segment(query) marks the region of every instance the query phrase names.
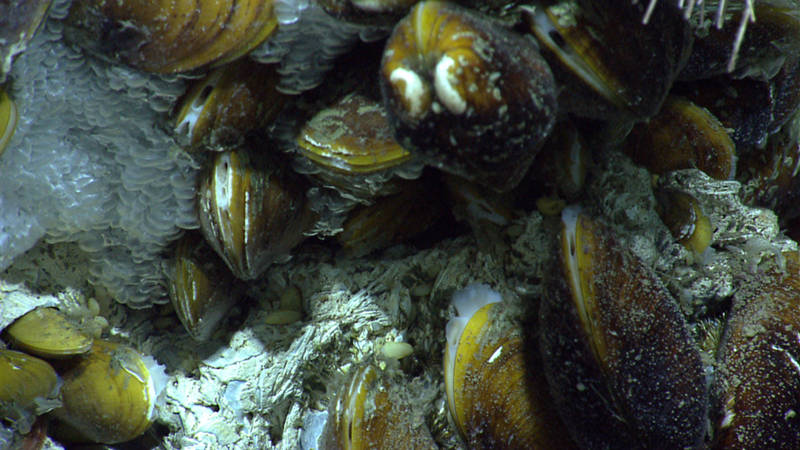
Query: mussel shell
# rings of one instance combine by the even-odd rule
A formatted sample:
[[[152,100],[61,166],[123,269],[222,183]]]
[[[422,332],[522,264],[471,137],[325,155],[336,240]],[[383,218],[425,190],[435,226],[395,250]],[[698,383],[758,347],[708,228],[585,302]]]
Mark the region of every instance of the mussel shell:
[[[766,145],[763,149],[754,148],[749,151],[740,162],[737,178],[742,182],[743,188],[741,194],[742,200],[746,203],[773,209],[778,214],[782,221],[790,220],[800,215],[800,208],[797,203],[800,196],[800,179],[796,176],[800,170],[800,114],[795,114],[795,117],[769,138]]]
[[[380,102],[370,99],[361,93],[350,93],[329,107],[321,110],[303,126],[297,139],[297,146],[300,156],[297,170],[310,174],[326,185],[330,185],[357,198],[371,199],[378,195],[385,195],[397,192],[399,183],[391,181],[394,174],[407,178],[417,178],[421,172],[421,164],[413,162],[411,153],[400,145],[394,137],[394,131],[389,125],[385,110]]]
[[[449,321],[446,330],[448,343],[444,359],[445,387],[450,415],[469,448],[502,448],[506,449],[553,448],[565,449],[574,448],[552,403],[545,378],[534,362],[538,362],[536,345],[527,344],[519,322],[512,320],[498,293],[487,286],[478,284],[468,286],[454,294],[453,299],[458,315]]]
[[[375,204],[359,206],[351,211],[343,225],[342,231],[334,237],[342,246],[344,251],[348,256],[355,257],[366,255],[372,251],[408,241],[421,235],[441,221],[446,216],[446,207],[441,197],[442,193],[441,188],[434,180],[428,179],[403,183],[400,193],[376,199]]]
[[[183,72],[213,64],[218,65],[237,59],[260,44],[272,34],[278,24],[274,11],[274,0],[247,0],[238,2],[230,0],[204,0],[183,2],[140,0],[112,1],[100,0],[79,0],[72,3],[66,23],[65,36],[93,52],[146,71],[161,73]]]
[[[94,342],[91,351],[62,375],[64,381],[61,391],[63,406],[53,412],[57,418],[73,427],[93,442],[110,444],[124,442],[135,438],[143,433],[151,424],[154,418],[155,392],[154,384],[146,364],[141,355],[130,347],[99,339]]]
[[[507,191],[518,183],[531,163],[545,137],[549,134],[556,117],[555,83],[549,69],[531,40],[511,32],[489,18],[449,3],[427,1],[417,4],[407,16],[398,23],[386,44],[380,78],[382,95],[400,144],[418,154],[427,162],[441,169],[475,181],[497,191]]]
[[[615,114],[624,113],[638,121],[655,115],[689,54],[692,40],[690,26],[674,2],[658,2],[651,14],[649,24],[642,23],[646,13],[647,2],[614,1],[597,4],[587,1],[566,0],[541,8],[524,8],[523,17],[532,32],[548,51],[543,52],[556,76],[565,87],[559,94],[559,108],[563,111],[598,119],[607,119]]]
[[[713,419],[716,430],[714,448],[759,448],[794,449],[800,446],[800,381],[799,371],[800,345],[797,331],[800,327],[800,258],[796,252],[783,253],[784,266],[778,266],[770,270],[753,286],[749,286],[736,294],[718,360],[718,374],[714,388],[715,398]]]
[[[262,127],[270,123],[280,112],[287,98],[275,89],[279,79],[274,65],[265,65],[243,59],[213,70],[205,77],[192,85],[181,100],[175,119],[174,129],[179,140],[191,147],[199,147],[215,150],[235,147],[241,144],[243,136],[248,132]]]
[[[15,56],[25,50],[27,44],[33,37],[44,21],[52,0],[23,0],[14,2],[6,1],[0,2],[0,84],[5,82]],[[0,131],[3,127],[2,113],[0,113]],[[2,153],[2,138],[0,133],[0,153]]]
[[[678,97],[669,97],[657,115],[647,122],[637,124],[631,131],[624,145],[625,152],[638,164],[644,165],[653,173],[660,174],[679,169],[697,168],[713,178],[723,180],[731,179],[735,175],[736,165],[736,148],[725,127],[712,113],[686,99]]]
[[[201,230],[207,241],[222,258],[237,278],[248,280],[257,277],[272,263],[288,254],[293,247],[304,239],[304,234],[313,220],[305,201],[305,185],[302,179],[283,167],[260,158],[252,157],[244,148],[215,154],[209,169],[201,177],[198,198]]]
[[[764,80],[772,78],[787,58],[797,57],[800,53],[800,16],[795,3],[778,0],[760,0],[753,3],[753,10],[756,20],[747,24],[746,32],[736,55],[736,65],[732,74],[737,78],[748,76]],[[721,28],[709,26],[696,34],[691,54],[679,76],[680,80],[692,80],[705,79],[729,73],[729,66],[745,8],[744,2],[729,2],[726,8],[726,14],[731,17],[725,20]]]
[[[19,119],[15,102],[10,98],[5,90],[0,86],[0,157],[15,133],[17,123]]]
[[[62,313],[53,308],[38,308],[27,313],[18,319],[5,330],[5,334],[11,343],[17,348],[31,354],[46,358],[63,358],[86,353],[91,349],[93,339],[65,317]]]
[[[548,279],[547,294],[540,310],[541,347],[545,371],[555,403],[572,437],[582,448],[698,448],[705,437],[708,398],[705,375],[699,353],[688,330],[683,315],[666,289],[642,262],[618,243],[609,230],[571,207],[562,212],[563,226],[558,251],[560,262]]]
[[[437,448],[427,427],[409,403],[407,395],[402,392],[402,378],[389,374],[396,369],[381,370],[371,364],[365,364],[356,368],[348,381],[340,390],[330,405],[328,418],[322,438],[323,442],[322,448],[349,450],[383,449],[402,450],[423,449],[432,450]]]
[[[657,204],[656,211],[675,239],[685,247],[698,255],[702,254],[711,243],[713,230],[710,220],[703,210],[698,200],[688,193],[674,189],[662,188],[655,192]]]
[[[44,413],[60,405],[57,399],[60,385],[60,381],[54,369],[45,361],[20,352],[0,348],[0,419],[10,420],[18,432],[25,434],[29,432],[36,416]]]
[[[168,272],[168,285],[170,299],[179,319],[190,336],[197,341],[206,341],[215,330],[218,324],[225,316],[230,308],[238,299],[240,292],[234,287],[233,278],[223,263],[201,237],[193,234],[187,234],[177,244],[174,258]]]

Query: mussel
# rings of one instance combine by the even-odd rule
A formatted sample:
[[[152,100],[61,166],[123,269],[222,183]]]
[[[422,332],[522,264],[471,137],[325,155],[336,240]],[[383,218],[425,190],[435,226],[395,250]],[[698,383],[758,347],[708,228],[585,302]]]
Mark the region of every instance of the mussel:
[[[422,156],[425,161],[444,170],[478,182],[496,191],[508,191],[520,181],[555,122],[556,111],[554,79],[532,40],[514,33],[488,18],[450,3],[431,1],[419,2],[396,26],[385,47],[380,74],[381,90],[389,117],[401,145]]]

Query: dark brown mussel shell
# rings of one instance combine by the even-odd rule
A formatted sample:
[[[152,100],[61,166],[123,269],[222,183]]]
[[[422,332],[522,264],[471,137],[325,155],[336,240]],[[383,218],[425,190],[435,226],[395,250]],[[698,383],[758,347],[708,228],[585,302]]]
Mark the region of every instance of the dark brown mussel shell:
[[[358,450],[377,449],[400,450],[432,450],[438,448],[417,408],[409,402],[408,395],[403,389],[404,378],[399,370],[391,367],[381,369],[370,363],[355,368],[349,379],[339,391],[331,403],[325,429],[322,436],[322,448],[333,450]]]
[[[657,115],[647,122],[640,123],[634,126],[624,144],[624,150],[636,163],[644,166],[652,173],[660,174],[679,169],[697,168],[713,178],[723,180],[731,179],[735,174],[736,162],[736,147],[721,122],[706,109],[680,97],[669,97]]]
[[[177,316],[190,336],[197,341],[204,341],[208,339],[242,293],[235,287],[233,277],[224,264],[199,234],[189,233],[178,241],[173,259],[167,267],[169,295]]]
[[[788,58],[800,56],[800,13],[795,2],[788,0],[759,0],[752,2],[754,21],[748,20],[746,31],[736,54],[732,74],[735,78],[752,77],[764,80],[772,78]],[[702,26],[698,28],[690,56],[679,76],[680,80],[694,80],[705,79],[729,73],[737,36],[746,10],[744,1],[726,3],[726,13],[727,17],[720,28],[716,26]]]
[[[793,115],[800,104],[800,60],[794,58],[787,61],[771,80],[762,80],[751,78],[734,79],[729,76],[721,76],[689,83],[676,84],[674,93],[687,98],[696,104],[709,110],[726,128],[735,144],[739,155],[744,156],[751,148],[764,146],[769,136],[779,130]]]
[[[764,148],[754,148],[747,152],[740,162],[737,177],[742,183],[741,197],[745,203],[773,209],[784,222],[800,215],[800,178],[796,177],[800,169],[800,114],[795,114],[794,118],[788,122],[776,133],[770,136]]]
[[[380,74],[381,90],[388,113],[400,144],[418,154],[430,165],[477,182],[497,191],[508,191],[520,181],[555,122],[556,114],[555,83],[551,73],[532,40],[512,32],[485,16],[446,2],[425,1],[416,5],[408,15],[397,24],[385,47]]]
[[[600,3],[577,0],[565,0],[549,6],[523,9],[523,18],[544,49],[543,53],[556,77],[565,87],[559,91],[559,110],[581,116],[604,120],[621,112],[638,121],[655,115],[688,56],[692,40],[690,26],[674,2],[657,2],[646,24],[642,22],[646,14],[647,2],[633,2],[618,0]]]
[[[419,180],[402,183],[400,192],[389,196],[377,198],[373,204],[358,206],[349,213],[342,230],[335,238],[341,245],[347,256],[358,257],[379,249],[409,241],[423,234],[446,218],[447,208],[443,201],[444,194],[436,179],[425,177]]]
[[[394,131],[389,124],[383,104],[360,93],[354,92],[344,96],[329,107],[320,110],[302,128],[297,139],[297,149],[300,156],[296,159],[295,170],[309,175],[325,186],[332,186],[339,192],[367,202],[377,196],[397,193],[402,185],[396,175],[401,178],[410,179],[419,177],[422,171],[422,163],[398,143],[394,136]]]
[[[187,2],[175,2],[167,0],[131,0],[119,1],[97,0],[77,0],[72,3],[67,20],[66,37],[95,53],[149,72],[164,73],[184,72],[213,64],[218,65],[239,58],[268,38],[278,25],[274,10],[274,0],[202,0]]]
[[[560,264],[554,264],[540,312],[541,336],[540,343],[545,371],[555,403],[571,435],[581,448],[699,448],[706,434],[708,399],[705,375],[699,352],[690,334],[680,309],[657,277],[635,256],[617,242],[609,229],[569,206],[562,214],[562,229],[558,252]]]
[[[718,362],[718,373],[714,388],[713,420],[716,429],[713,449],[743,449],[747,448],[796,449],[800,446],[800,346],[800,258],[796,252],[789,252],[780,257],[784,261],[760,276],[760,280],[747,286],[735,295]]]
[[[246,133],[263,127],[271,123],[282,109],[288,97],[275,89],[279,79],[275,65],[260,64],[244,59],[240,60],[213,70],[203,78],[194,82],[179,102],[174,121],[174,132],[180,143],[191,149],[199,148],[213,150],[220,150],[233,148],[243,143],[243,137]]]
[[[237,278],[247,280],[254,279],[276,260],[285,259],[291,249],[305,238],[304,233],[313,221],[313,216],[308,208],[305,196],[306,188],[302,178],[264,155],[254,155],[245,148],[215,154],[207,171],[201,175],[198,196],[198,205],[201,231],[211,246],[222,258]]]

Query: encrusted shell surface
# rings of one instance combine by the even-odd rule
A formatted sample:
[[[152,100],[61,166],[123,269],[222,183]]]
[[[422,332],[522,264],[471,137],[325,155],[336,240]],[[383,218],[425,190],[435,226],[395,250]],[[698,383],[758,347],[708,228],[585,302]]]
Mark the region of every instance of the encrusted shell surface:
[[[139,0],[114,1],[96,0],[78,0],[73,3],[67,19],[68,33],[72,40],[97,53],[150,72],[169,73],[186,71],[209,65],[229,62],[245,54],[263,42],[277,27],[273,0],[218,1],[214,0],[204,0],[184,2]]]
[[[74,324],[69,321],[64,315],[54,308],[37,308],[21,317],[9,326],[5,331],[7,337],[15,347],[26,352],[45,358],[63,358],[81,354],[88,352],[92,345],[92,337],[85,333]]]
[[[25,434],[29,432],[34,421],[38,415],[45,413],[60,405],[57,399],[60,383],[57,375],[53,368],[45,361],[21,352],[4,349],[0,349],[0,419],[5,419],[11,421],[18,432]]]
[[[519,182],[554,124],[556,114],[555,83],[548,67],[539,54],[533,41],[512,32],[488,18],[450,3],[426,1],[416,5],[406,17],[397,24],[385,47],[380,76],[381,91],[400,144],[418,154],[432,165],[478,182],[498,191],[508,191]]]
[[[487,286],[475,284],[456,292],[452,299],[458,315],[447,322],[447,345],[444,360],[445,387],[450,415],[469,448],[540,449],[552,448],[567,449],[574,448],[552,403],[543,374],[535,364],[538,360],[536,344],[527,346],[520,325],[510,320],[506,313],[500,294]]]
[[[376,367],[371,363],[355,368],[348,382],[344,385],[331,404],[325,429],[323,433],[323,449],[358,450],[376,449],[405,450],[432,450],[438,448],[421,416],[417,416],[401,386],[402,379],[389,374],[398,370],[390,368],[383,370]]]
[[[557,407],[572,437],[582,448],[695,448],[702,443],[706,433],[708,398],[705,375],[699,352],[687,328],[685,319],[667,290],[642,262],[626,249],[620,247],[609,230],[571,207],[562,212],[562,232],[558,250],[560,265],[555,265],[540,312],[541,336],[540,342],[545,372]]]
[[[295,168],[302,173],[309,173],[326,185],[335,186],[337,190],[364,199],[371,199],[377,195],[386,195],[397,191],[397,180],[391,181],[395,174],[407,179],[416,178],[421,175],[422,163],[413,160],[412,154],[396,141],[382,104],[355,91],[345,96],[329,107],[321,110],[303,126],[297,138],[297,148],[300,155]]]
[[[207,241],[222,258],[236,277],[247,280],[255,278],[277,259],[284,258],[293,247],[304,239],[304,233],[310,225],[312,216],[306,205],[304,184],[300,178],[283,168],[252,156],[244,148],[216,154],[209,168],[201,177],[198,196],[201,230]]]
[[[800,336],[800,256],[794,251],[779,256],[776,266],[768,270],[755,286],[746,287],[736,294],[718,361],[719,367],[714,389],[715,399],[713,417],[716,433],[713,448],[721,449],[736,448],[759,448],[794,449],[800,447]]]
[[[156,391],[153,379],[144,360],[138,352],[127,346],[103,340],[95,340],[91,351],[62,375],[64,381],[61,391],[63,406],[53,411],[56,417],[74,428],[91,441],[109,444],[124,442],[135,438],[143,433],[153,422]]]

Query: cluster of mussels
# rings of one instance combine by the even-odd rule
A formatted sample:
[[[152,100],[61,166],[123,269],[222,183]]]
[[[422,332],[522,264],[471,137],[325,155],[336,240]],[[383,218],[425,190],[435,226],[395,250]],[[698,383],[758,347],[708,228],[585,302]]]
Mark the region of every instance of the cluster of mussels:
[[[572,0],[532,2],[501,1],[325,0],[272,0],[175,2],[74,0],[64,21],[65,38],[97,57],[155,74],[184,74],[192,83],[165,122],[175,141],[204,166],[197,181],[196,208],[201,234],[185,233],[165,269],[174,310],[192,338],[206,341],[242,291],[241,282],[256,279],[310,236],[332,237],[350,254],[359,255],[419,236],[437,235],[454,220],[466,222],[486,245],[520,210],[533,209],[562,218],[544,296],[535,313],[539,325],[532,336],[518,312],[502,308],[498,294],[479,284],[455,294],[456,317],[448,325],[444,374],[450,417],[469,448],[798,448],[800,442],[800,259],[795,253],[780,254],[759,285],[740,289],[733,298],[711,378],[680,308],[653,270],[617,241],[612,227],[565,203],[579,203],[591,153],[622,152],[652,172],[659,214],[673,235],[702,265],[715,229],[696,197],[660,183],[661,176],[679,169],[698,169],[713,179],[741,181],[743,202],[774,209],[788,225],[800,214],[793,200],[800,191],[795,176],[800,164],[800,7],[791,0],[686,3]],[[69,324],[53,310],[39,309],[17,320],[3,335],[16,347],[54,362],[64,382],[59,391],[54,370],[44,361],[10,349],[0,352],[0,412],[23,433],[30,431],[32,418],[56,406],[38,399],[57,398],[56,416],[94,442],[118,442],[138,437],[152,421],[154,387],[141,356],[131,349],[71,331],[57,332],[67,349],[36,342],[34,319],[69,329]],[[437,448],[422,418],[410,416],[406,399],[392,387],[396,372],[370,365],[359,368],[332,406],[322,441],[330,448]],[[17,117],[11,98],[0,91],[0,151],[11,138]],[[29,24],[39,24],[49,3],[38,2]],[[19,41],[29,39],[34,27],[20,28]],[[107,412],[125,411],[124,420]]]

